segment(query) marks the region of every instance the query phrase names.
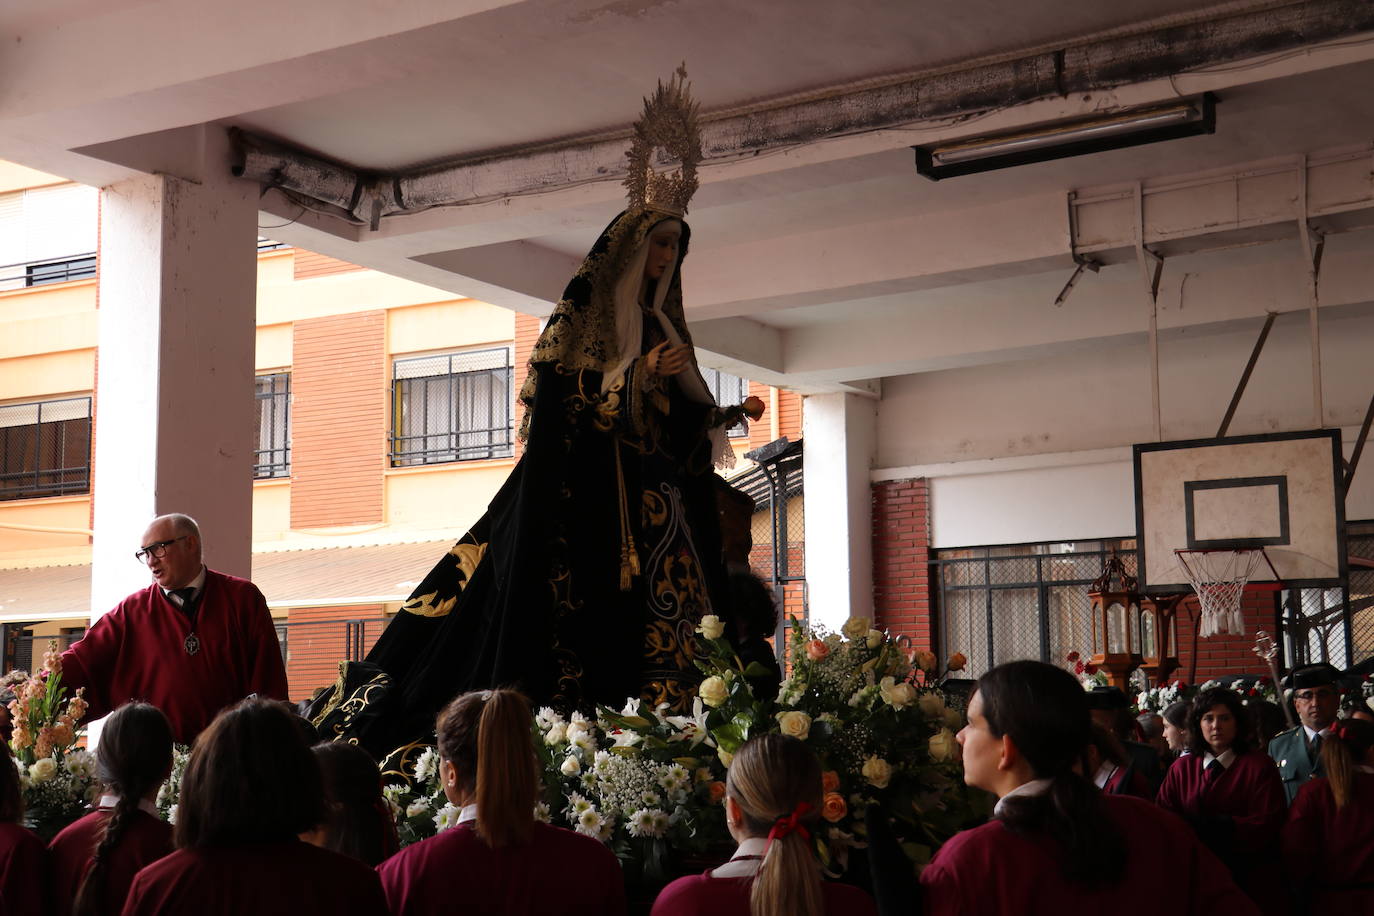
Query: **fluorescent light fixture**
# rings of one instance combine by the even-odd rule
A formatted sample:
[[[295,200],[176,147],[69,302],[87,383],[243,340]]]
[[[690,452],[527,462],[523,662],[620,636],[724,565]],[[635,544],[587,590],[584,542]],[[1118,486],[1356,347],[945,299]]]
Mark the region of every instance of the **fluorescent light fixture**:
[[[932,180],[1139,145],[1188,136],[1213,133],[1215,129],[1215,96],[1206,92],[1202,96],[1158,106],[1126,110],[1103,116],[1073,120],[1005,133],[935,145],[913,147],[918,173]]]

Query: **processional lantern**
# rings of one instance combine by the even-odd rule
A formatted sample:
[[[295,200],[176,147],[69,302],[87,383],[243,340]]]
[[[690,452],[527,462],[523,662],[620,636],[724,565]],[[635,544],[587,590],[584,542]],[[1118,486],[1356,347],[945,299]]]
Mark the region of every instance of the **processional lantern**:
[[[1128,691],[1128,679],[1131,672],[1143,663],[1137,642],[1141,623],[1141,597],[1137,589],[1137,578],[1128,574],[1119,556],[1113,550],[1101,574],[1090,586],[1089,597],[1092,606],[1093,650],[1092,665],[1107,673],[1110,683],[1123,691]]]
[[[1181,666],[1177,655],[1177,610],[1186,593],[1155,596],[1142,596],[1140,604],[1138,645],[1144,657],[1140,666],[1152,686],[1163,686],[1171,673]]]

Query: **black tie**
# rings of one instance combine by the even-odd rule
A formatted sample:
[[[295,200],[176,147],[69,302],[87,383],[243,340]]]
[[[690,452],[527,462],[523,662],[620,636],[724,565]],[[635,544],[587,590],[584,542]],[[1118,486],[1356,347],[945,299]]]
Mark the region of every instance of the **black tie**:
[[[172,589],[171,593],[179,598],[183,610],[188,612],[191,610],[193,601],[196,591],[195,587],[183,587],[185,588]]]
[[[1309,743],[1309,748],[1310,756],[1314,761],[1319,760],[1323,739],[1322,733],[1316,733]]]
[[[1206,765],[1206,778],[1207,782],[1214,782],[1221,775],[1224,770],[1223,766],[1218,759],[1214,759]]]

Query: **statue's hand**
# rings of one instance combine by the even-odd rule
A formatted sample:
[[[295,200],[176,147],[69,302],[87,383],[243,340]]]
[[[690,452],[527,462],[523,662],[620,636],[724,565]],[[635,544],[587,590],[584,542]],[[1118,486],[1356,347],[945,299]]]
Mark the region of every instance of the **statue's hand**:
[[[645,357],[647,371],[652,375],[664,377],[673,376],[682,372],[690,364],[691,349],[687,344],[672,346],[668,341],[664,341],[652,349]]]

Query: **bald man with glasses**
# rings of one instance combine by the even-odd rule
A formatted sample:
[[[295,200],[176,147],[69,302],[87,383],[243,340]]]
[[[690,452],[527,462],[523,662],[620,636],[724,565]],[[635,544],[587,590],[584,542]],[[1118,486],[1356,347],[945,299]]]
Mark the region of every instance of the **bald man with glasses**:
[[[71,688],[85,687],[90,719],[102,717],[129,700],[144,700],[161,708],[170,721],[176,742],[190,743],[221,709],[253,694],[286,700],[287,681],[276,631],[263,595],[250,581],[207,569],[203,563],[199,526],[187,515],[175,514],[156,517],[146,530],[134,558],[149,568],[154,583],[131,595],[94,623],[84,637],[63,654],[64,683]]]

